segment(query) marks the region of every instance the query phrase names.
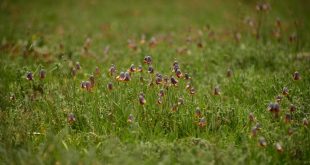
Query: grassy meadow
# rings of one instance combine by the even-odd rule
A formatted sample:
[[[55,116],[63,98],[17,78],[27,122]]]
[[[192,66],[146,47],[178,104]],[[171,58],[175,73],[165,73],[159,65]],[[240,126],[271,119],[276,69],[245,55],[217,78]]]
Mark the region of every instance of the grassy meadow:
[[[0,5],[0,145],[0,164],[176,164],[310,164],[310,24],[309,1],[304,0],[260,1],[232,0],[159,0],[154,1],[132,0],[127,1],[75,0],[54,1],[50,0],[1,0]]]

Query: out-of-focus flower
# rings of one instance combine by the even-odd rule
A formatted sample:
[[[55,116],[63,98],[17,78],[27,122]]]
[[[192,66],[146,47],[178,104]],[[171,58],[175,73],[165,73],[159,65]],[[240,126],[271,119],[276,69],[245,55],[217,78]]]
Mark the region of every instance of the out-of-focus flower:
[[[73,124],[76,120],[75,115],[73,113],[69,113],[67,117],[67,121],[69,124]]]
[[[301,77],[299,73],[300,72],[295,71],[293,75],[293,79],[296,80],[300,80],[301,78]]]
[[[148,69],[148,73],[153,74],[154,72],[154,70],[152,66],[149,66]]]
[[[40,79],[44,79],[46,76],[46,71],[43,69],[41,69],[39,73]]]
[[[113,63],[109,69],[109,75],[112,76],[116,73],[116,68],[114,64]]]
[[[287,87],[284,87],[282,91],[282,93],[285,97],[286,96],[289,94],[289,91]]]
[[[259,145],[262,147],[266,147],[267,145],[267,143],[264,137],[260,137],[259,140]]]
[[[177,86],[178,82],[178,80],[177,80],[172,76],[171,75],[171,80],[170,78],[172,85]]]
[[[282,153],[284,151],[282,146],[278,141],[275,145],[275,147],[277,151],[277,152]]]
[[[309,124],[308,120],[306,118],[303,118],[302,122],[303,120],[303,125],[307,127]]]
[[[32,72],[27,72],[26,77],[27,80],[32,81],[33,80],[33,76]]]
[[[149,66],[152,62],[152,58],[150,56],[146,56],[144,59],[144,63],[148,64]]]
[[[195,111],[195,115],[196,117],[201,118],[202,116],[201,111],[199,107],[197,107]]]
[[[202,128],[206,126],[207,122],[205,117],[201,117],[203,118],[200,118],[198,125],[198,126]]]
[[[234,72],[230,69],[227,69],[226,76],[228,77],[232,77],[233,73]]]
[[[78,62],[76,62],[76,67],[75,65],[76,70],[80,70],[81,68],[80,63]]]
[[[290,107],[290,112],[295,112],[297,108],[296,107],[295,105],[291,104]]]
[[[214,95],[220,95],[221,94],[219,86],[216,86],[214,89]]]
[[[134,64],[131,64],[130,69],[129,67],[128,72],[132,73],[137,71],[136,66],[135,68]]]
[[[109,91],[113,90],[113,85],[110,81],[107,86],[108,90],[111,90]]]
[[[127,121],[130,125],[131,124],[134,122],[134,117],[131,113],[128,117]]]
[[[142,105],[146,104],[146,100],[144,95],[145,94],[141,93],[139,95],[139,101],[141,105]]]
[[[255,117],[253,113],[251,112],[249,115],[249,120],[250,122],[254,122],[255,121]]]

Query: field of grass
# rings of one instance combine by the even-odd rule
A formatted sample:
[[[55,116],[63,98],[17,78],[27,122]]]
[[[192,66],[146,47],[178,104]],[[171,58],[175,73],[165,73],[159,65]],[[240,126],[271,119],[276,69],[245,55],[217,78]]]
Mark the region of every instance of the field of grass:
[[[172,0],[147,1],[139,0],[131,1],[70,0],[66,1],[38,0],[25,1],[21,0],[1,0],[0,5],[0,98],[0,164],[178,164],[310,164],[310,22],[310,2],[305,0],[261,1],[229,0]]]

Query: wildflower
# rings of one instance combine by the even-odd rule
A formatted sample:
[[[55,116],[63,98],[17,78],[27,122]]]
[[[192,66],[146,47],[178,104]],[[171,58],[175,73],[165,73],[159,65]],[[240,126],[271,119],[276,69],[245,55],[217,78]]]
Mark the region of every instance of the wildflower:
[[[219,86],[216,86],[214,89],[214,95],[220,95],[221,94]]]
[[[190,90],[191,88],[191,84],[192,83],[188,82],[185,87],[186,90]]]
[[[159,97],[157,100],[158,105],[159,104],[162,104],[162,97]]]
[[[156,76],[155,80],[156,84],[161,84],[163,81],[162,75],[161,75],[157,73]]]
[[[77,73],[77,72],[76,68],[72,68],[71,71],[72,76],[75,77]]]
[[[143,70],[142,66],[140,64],[137,69],[137,72],[142,72]]]
[[[157,39],[154,37],[152,37],[149,42],[149,47],[154,48],[158,43]]]
[[[144,95],[145,94],[141,93],[139,95],[139,101],[141,105],[142,105],[146,104],[146,100]]]
[[[176,112],[178,109],[178,105],[176,104],[174,104],[171,109],[172,112]]]
[[[278,117],[278,115],[280,111],[280,107],[278,103],[270,103],[268,107],[268,110],[273,113],[274,113],[275,117]]]
[[[257,134],[258,129],[259,130],[255,125],[253,128],[252,126],[251,133],[254,138]]]
[[[178,103],[176,104],[180,105],[184,104],[184,99],[183,98],[179,98],[178,101]]]
[[[95,77],[92,75],[90,75],[89,80],[91,84],[91,87],[94,87],[95,83]]]
[[[80,63],[78,62],[76,62],[75,68],[77,69],[75,70],[80,70],[81,68]]]
[[[144,63],[148,64],[149,66],[152,62],[152,58],[150,56],[146,56],[144,59]]]
[[[134,122],[134,117],[131,113],[128,117],[127,122],[130,124]]]
[[[283,97],[281,95],[277,95],[279,96],[276,96],[276,100],[278,103],[281,102],[281,101]]]
[[[17,100],[16,99],[16,95],[13,93],[12,93],[9,98],[11,101]]]
[[[154,70],[152,66],[149,66],[148,69],[148,73],[152,74],[153,72],[154,74]]]
[[[195,116],[199,118],[202,116],[201,111],[199,107],[197,107],[195,111]]]
[[[233,72],[232,71],[231,69],[227,69],[226,76],[229,77],[227,78],[232,77]]]
[[[303,122],[303,124],[306,128],[309,124],[309,123],[307,119],[306,118],[302,118],[304,119],[302,120]]]
[[[191,87],[190,92],[191,95],[194,95],[196,92],[195,88],[193,87]]]
[[[32,72],[27,72],[26,77],[27,80],[32,81],[33,80],[33,76]]]
[[[177,86],[178,80],[177,80],[172,76],[171,75],[171,80],[170,78],[172,85]]]
[[[130,74],[127,72],[126,71],[124,75],[125,75],[124,81],[130,81],[131,79]]]
[[[98,66],[96,66],[94,74],[97,75],[101,74],[100,73],[100,70]]]
[[[69,113],[67,117],[67,121],[69,124],[73,124],[76,120],[75,115],[73,113]]]
[[[198,125],[198,126],[202,128],[206,126],[207,122],[206,123],[206,119],[207,118],[204,117],[200,118]]]
[[[177,61],[174,61],[172,68],[173,73],[174,72],[178,72],[177,71],[179,68],[180,70],[179,65]]]
[[[301,78],[301,77],[299,73],[300,72],[295,71],[293,75],[293,79],[296,80],[300,80]]]
[[[114,64],[113,63],[109,69],[109,75],[112,76],[116,73],[116,68]]]
[[[276,150],[280,153],[283,152],[283,149],[281,144],[277,142],[275,145]]]
[[[297,41],[297,37],[296,33],[294,33],[289,36],[289,41],[292,43]]]
[[[161,97],[165,96],[164,95],[164,90],[162,89],[160,89],[158,96]]]
[[[81,84],[82,89],[87,89],[85,90],[90,91],[92,87],[91,82],[87,81],[83,81]]]
[[[46,76],[46,71],[43,69],[41,69],[39,73],[40,79],[44,79]]]
[[[297,108],[296,107],[295,105],[291,104],[290,107],[290,112],[295,112]]]
[[[120,81],[124,81],[125,79],[125,73],[124,72],[120,72],[120,75],[116,77],[116,80]]]
[[[188,73],[185,73],[184,76],[185,80],[187,80],[191,79],[191,78]]]
[[[289,94],[289,91],[287,87],[284,87],[282,91],[282,93],[285,97],[286,96]]]
[[[262,147],[266,147],[267,145],[267,143],[264,137],[260,137],[259,140],[259,145]]]
[[[137,71],[134,65],[135,64],[131,64],[130,69],[129,67],[128,72],[132,72],[130,73],[135,72]]]
[[[175,75],[179,78],[182,78],[183,76],[183,75],[180,69],[177,69],[175,73],[177,74]]]
[[[249,118],[250,122],[254,122],[255,121],[255,117],[253,113],[252,112],[249,114]]]
[[[113,90],[113,85],[110,81],[107,86],[108,90],[111,90],[109,91]]]
[[[292,118],[291,114],[287,113],[285,116],[285,121],[286,123],[290,123],[292,119]]]
[[[138,47],[135,41],[130,39],[128,41],[128,48],[129,48],[135,51],[139,48]]]

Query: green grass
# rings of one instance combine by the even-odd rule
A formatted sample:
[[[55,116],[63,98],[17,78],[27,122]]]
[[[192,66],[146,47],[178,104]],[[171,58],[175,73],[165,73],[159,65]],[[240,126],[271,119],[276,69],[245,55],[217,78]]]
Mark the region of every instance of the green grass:
[[[310,52],[309,14],[306,1],[270,1],[271,11],[258,13],[255,9],[256,2],[240,1],[197,1],[141,1],[109,1],[103,2],[95,0],[65,1],[9,1],[5,0],[0,2],[0,35],[1,39],[0,58],[0,164],[206,164],[310,164],[310,126],[304,126],[303,119],[310,119]],[[155,74],[160,72],[164,77],[176,76],[171,66],[176,59],[182,72],[190,74],[191,80],[179,79],[178,86],[155,85]],[[118,82],[115,77],[129,68],[131,64],[142,65],[144,71],[140,73],[132,73],[130,82]],[[267,109],[270,102],[275,102],[278,95],[282,96],[282,87],[287,87],[290,93],[279,102],[280,108],[279,118],[274,117]],[[87,81],[93,73],[95,77],[95,85],[90,92],[81,88],[82,81]],[[257,40],[251,27],[244,22],[247,17],[256,20],[255,28],[259,26],[260,38]],[[277,17],[281,19],[281,36],[278,41],[272,34]],[[154,74],[147,73],[148,66],[142,62],[146,55],[151,55]],[[198,127],[200,118],[195,116],[196,108],[200,108],[201,112],[207,123],[205,127]],[[162,105],[156,104],[160,89],[164,89],[165,94]],[[190,82],[197,92],[191,96],[185,88],[187,82]],[[112,77],[107,73],[112,63],[116,65],[117,73]],[[255,137],[251,135],[251,129],[258,123],[262,126]],[[74,77],[71,71],[77,62],[81,63],[81,68]],[[178,103],[179,98],[183,98],[184,102],[174,113],[171,108]],[[146,105],[140,105],[139,100],[140,91],[145,94]],[[265,137],[267,144],[266,148],[259,146],[259,137]],[[135,41],[137,50],[128,47],[128,39]],[[150,48],[149,43],[152,37],[156,37],[158,44]],[[39,79],[39,73],[41,69],[46,70],[46,79]],[[275,143],[281,143],[284,152],[276,152]],[[297,70],[301,76],[301,80],[293,80],[293,74]],[[33,73],[34,80],[30,81],[25,78],[28,71]],[[67,118],[70,113],[74,114],[76,121],[69,123]],[[213,92],[216,86],[220,86],[221,94],[215,96]],[[285,122],[286,113],[293,115],[290,123]],[[297,39],[291,43],[288,38],[293,34],[297,34]],[[297,107],[296,112],[289,112],[290,103]],[[232,69],[233,73],[232,77],[226,77],[227,69]],[[252,111],[256,121],[250,122],[249,115]],[[140,43],[141,35],[145,35],[146,40],[144,44]],[[113,85],[113,90],[108,90],[107,86],[110,81]],[[237,34],[242,34],[239,42],[233,36]],[[130,114],[134,116],[133,122],[127,122]],[[100,74],[94,74],[96,66],[100,69]],[[86,42],[87,38],[92,39],[88,47]],[[109,53],[103,52],[109,46]],[[202,44],[203,48],[197,47],[198,43]],[[288,134],[288,130],[293,130],[293,134]],[[146,81],[141,83],[140,76]],[[154,85],[149,85],[152,79]]]

